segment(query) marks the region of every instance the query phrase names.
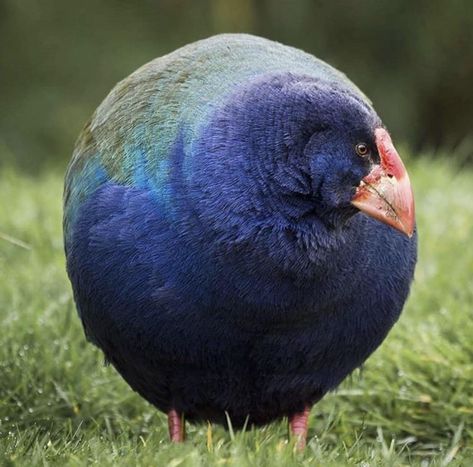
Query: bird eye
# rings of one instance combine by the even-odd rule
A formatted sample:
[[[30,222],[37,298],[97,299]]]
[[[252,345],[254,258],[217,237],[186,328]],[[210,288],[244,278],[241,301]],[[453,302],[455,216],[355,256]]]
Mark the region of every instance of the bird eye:
[[[367,144],[363,143],[358,143],[355,148],[357,154],[361,157],[366,157],[368,156],[370,152]]]

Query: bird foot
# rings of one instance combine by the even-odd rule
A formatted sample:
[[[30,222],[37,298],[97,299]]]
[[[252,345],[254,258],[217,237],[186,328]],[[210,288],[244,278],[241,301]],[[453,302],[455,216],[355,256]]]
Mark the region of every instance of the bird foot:
[[[290,433],[296,440],[296,448],[299,450],[303,450],[306,445],[308,426],[308,418],[311,408],[306,406],[303,412],[297,413],[293,415],[289,418]]]
[[[175,443],[179,443],[184,441],[185,437],[185,424],[184,415],[180,413],[173,409],[168,412],[168,422],[169,434],[171,442]]]

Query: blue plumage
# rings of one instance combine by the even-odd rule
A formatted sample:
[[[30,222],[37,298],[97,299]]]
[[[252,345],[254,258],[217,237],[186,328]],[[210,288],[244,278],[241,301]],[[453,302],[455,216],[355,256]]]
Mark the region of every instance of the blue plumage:
[[[114,105],[123,107],[117,118],[113,111],[99,110],[79,141],[66,181],[65,224],[67,267],[86,334],[101,349],[134,390],[165,412],[174,410],[188,418],[224,422],[227,411],[234,426],[241,426],[247,418],[256,425],[299,413],[335,387],[376,349],[398,318],[408,294],[416,260],[416,235],[409,237],[385,224],[359,212],[352,202],[362,180],[385,163],[374,131],[383,126],[368,100],[342,75],[316,59],[306,59],[306,71],[275,70],[248,72],[253,63],[273,61],[273,48],[284,47],[266,41],[267,58],[260,39],[237,35],[212,38],[186,49],[195,61],[220,59],[210,54],[198,55],[214,44],[244,56],[259,51],[247,64],[232,63],[246,71],[214,101],[190,99],[196,121],[190,116],[175,124],[175,113],[159,114],[159,109],[149,110],[150,120],[141,119],[137,109],[149,108],[154,98],[150,87],[119,90]],[[164,112],[187,103],[175,86],[192,87],[195,96],[202,78],[189,72],[168,90],[160,88],[160,99],[168,100]],[[149,129],[166,128],[167,117],[173,133],[167,148],[158,150],[160,134],[152,135]],[[353,148],[361,141],[369,147],[369,157],[360,157]],[[222,69],[209,63],[208,70],[211,82]],[[174,73],[167,56],[161,73]],[[130,96],[138,100],[125,112]],[[303,53],[287,48],[286,55]]]

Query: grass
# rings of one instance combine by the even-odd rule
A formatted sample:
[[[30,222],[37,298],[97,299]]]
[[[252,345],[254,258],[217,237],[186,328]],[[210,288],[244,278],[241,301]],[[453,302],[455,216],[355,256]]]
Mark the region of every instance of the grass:
[[[382,466],[417,465],[423,466],[473,465],[473,170],[461,170],[446,156],[433,162],[425,157],[408,163],[416,192],[420,243],[420,256],[414,286],[403,316],[381,348],[369,359],[362,372],[357,372],[334,393],[328,395],[312,412],[308,446],[304,453],[296,453],[287,439],[287,430],[284,422],[242,433],[229,433],[219,427],[189,426],[187,443],[177,446],[168,444],[165,417],[131,391],[111,367],[105,367],[100,352],[85,342],[65,274],[61,234],[61,208],[62,174],[51,171],[31,178],[9,169],[1,169],[0,181],[0,465],[99,465],[188,466],[211,465],[335,465]]]

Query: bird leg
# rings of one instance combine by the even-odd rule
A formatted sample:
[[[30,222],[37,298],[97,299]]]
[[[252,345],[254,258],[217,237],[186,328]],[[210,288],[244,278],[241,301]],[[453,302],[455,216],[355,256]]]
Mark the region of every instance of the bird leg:
[[[292,415],[289,419],[289,423],[290,431],[291,435],[296,438],[296,446],[299,450],[303,450],[306,445],[307,434],[308,428],[308,418],[311,408],[312,407],[306,406],[302,412]]]
[[[184,415],[180,413],[174,409],[171,409],[168,413],[168,422],[169,434],[171,442],[175,443],[179,443],[184,441],[185,437],[185,424]]]

